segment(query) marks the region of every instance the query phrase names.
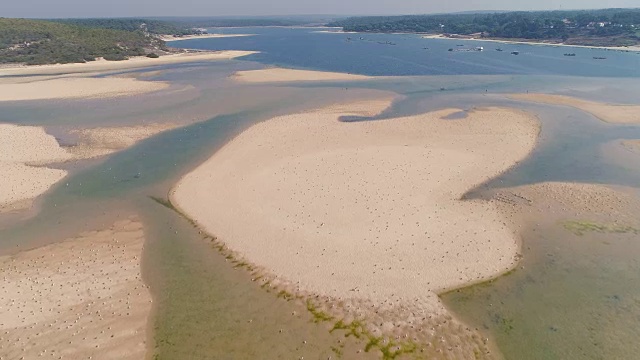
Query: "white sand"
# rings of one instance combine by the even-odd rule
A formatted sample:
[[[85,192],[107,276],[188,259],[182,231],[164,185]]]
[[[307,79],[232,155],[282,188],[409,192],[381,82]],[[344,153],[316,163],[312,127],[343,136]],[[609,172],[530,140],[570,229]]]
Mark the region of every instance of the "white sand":
[[[534,147],[539,129],[536,119],[520,111],[501,108],[474,110],[465,120],[444,120],[440,118],[459,110],[452,109],[392,120],[341,124],[337,119],[340,115],[372,115],[387,108],[389,100],[354,103],[276,118],[250,127],[177,184],[171,196],[173,203],[205,229],[251,261],[305,291],[340,298],[363,298],[382,303],[394,298],[409,301],[419,299],[439,309],[436,292],[494,276],[514,266],[518,247],[516,236],[506,225],[495,204],[481,201],[460,201],[461,196],[470,188],[504,171],[525,157]]]
[[[0,101],[40,100],[47,99],[86,98],[129,96],[149,92],[161,90],[166,88],[170,85],[164,82],[142,81],[132,78],[124,78],[109,77],[105,78],[65,78],[14,84],[4,83],[0,84]]]
[[[65,176],[67,172],[62,170],[30,165],[41,165],[69,160],[74,157],[61,147],[53,136],[47,134],[42,127],[20,126],[8,124],[0,124],[0,171],[3,177],[3,184],[0,188],[0,210],[11,210],[16,207],[11,204],[16,204],[20,208],[30,203],[24,201],[32,199],[43,193]]]
[[[104,71],[148,67],[156,65],[223,60],[228,60],[257,53],[254,51],[241,51],[227,50],[229,51],[209,52],[189,52],[169,55],[165,55],[155,59],[146,57],[134,57],[124,61],[109,61],[101,60],[85,63],[63,64],[59,64],[35,66],[22,66],[0,67],[0,76],[11,75],[24,75],[74,73]]]
[[[134,220],[116,223],[111,229],[83,234],[76,238],[9,256],[0,257],[0,275],[3,280],[0,289],[0,359],[143,359],[146,351],[146,327],[151,308],[151,296],[141,277],[140,261],[144,239],[142,225]]]
[[[584,100],[568,96],[549,94],[529,93],[531,94],[515,94],[508,96],[513,99],[555,105],[570,106],[587,112],[606,122],[628,124],[635,124],[640,123],[640,105],[610,104]]]
[[[165,35],[160,37],[161,40],[168,42],[196,39],[217,38],[243,37],[251,36],[255,36],[257,34],[204,34],[200,35],[188,35],[176,37],[172,35]]]
[[[366,80],[374,78],[369,76],[344,73],[329,72],[305,70],[288,69],[280,68],[269,68],[265,69],[242,71],[236,72],[233,76],[234,79],[241,82],[258,83],[283,82],[306,81],[337,81]]]

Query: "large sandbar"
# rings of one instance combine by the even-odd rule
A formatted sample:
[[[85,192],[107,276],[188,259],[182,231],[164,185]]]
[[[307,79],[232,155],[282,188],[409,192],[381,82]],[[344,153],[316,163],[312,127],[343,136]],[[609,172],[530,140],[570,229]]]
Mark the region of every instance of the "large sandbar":
[[[340,298],[362,298],[381,303],[391,299],[407,300],[422,299],[439,309],[436,292],[493,277],[515,265],[519,245],[516,236],[495,204],[479,200],[460,200],[469,189],[503,172],[527,156],[535,145],[539,129],[537,120],[527,113],[507,108],[475,109],[463,120],[446,120],[442,118],[460,110],[448,109],[410,117],[364,122],[339,122],[339,117],[345,115],[370,116],[383,111],[391,102],[386,99],[340,105],[272,119],[253,126],[238,136],[178,183],[171,196],[173,203],[202,227],[249,260],[305,291]]]
[[[241,82],[258,83],[290,82],[303,81],[342,81],[365,80],[372,79],[373,77],[362,75],[343,73],[293,69],[277,68],[267,68],[267,69],[240,71],[235,73],[233,77],[236,80]]]

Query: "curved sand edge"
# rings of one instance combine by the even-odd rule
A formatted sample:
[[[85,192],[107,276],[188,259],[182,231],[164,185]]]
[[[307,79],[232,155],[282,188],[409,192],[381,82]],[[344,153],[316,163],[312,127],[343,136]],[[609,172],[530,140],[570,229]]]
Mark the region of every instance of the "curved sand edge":
[[[63,242],[21,252],[15,255],[0,257],[0,274],[4,280],[0,293],[0,303],[7,305],[0,307],[0,329],[3,335],[0,344],[0,357],[14,359],[33,359],[43,356],[48,358],[143,359],[146,353],[147,325],[152,305],[151,294],[142,279],[140,262],[144,241],[143,226],[135,219],[115,223],[110,229],[85,233]]]
[[[165,35],[158,37],[162,40],[166,42],[170,42],[186,40],[200,39],[215,38],[220,38],[241,37],[256,36],[256,34],[203,34],[201,35],[190,35],[180,36],[176,37],[172,35]]]
[[[569,96],[552,94],[531,93],[529,94],[512,94],[507,97],[512,99],[540,103],[554,105],[568,106],[576,108],[591,114],[603,121],[611,123],[630,124],[635,124],[640,123],[640,105],[609,104],[585,100]]]
[[[370,76],[343,73],[305,70],[278,68],[268,68],[266,69],[239,71],[232,75],[233,79],[240,82],[255,83],[295,82],[300,81],[344,81],[369,80],[375,78]]]
[[[446,110],[389,121],[342,123],[337,121],[338,115],[370,116],[385,109],[390,101],[368,101],[277,118],[255,125],[242,133],[178,183],[171,194],[172,202],[202,227],[250,261],[295,284],[297,290],[339,298],[364,298],[379,304],[389,301],[413,301],[417,298],[433,311],[442,311],[436,292],[493,277],[514,266],[518,245],[514,233],[507,227],[495,206],[481,201],[460,201],[461,196],[470,188],[504,171],[528,155],[535,145],[539,128],[536,120],[523,112],[497,108],[473,111],[465,120],[451,121],[440,118],[459,110]]]
[[[72,131],[79,134],[80,140],[78,145],[70,147],[62,147],[53,136],[46,133],[44,128],[35,126],[21,126],[10,124],[0,124],[0,170],[3,174],[4,178],[3,186],[0,187],[0,213],[24,210],[31,207],[33,199],[43,194],[67,175],[67,171],[46,167],[46,165],[96,157],[107,155],[131,146],[144,139],[176,127],[176,124],[152,124],[128,127],[94,128]]]

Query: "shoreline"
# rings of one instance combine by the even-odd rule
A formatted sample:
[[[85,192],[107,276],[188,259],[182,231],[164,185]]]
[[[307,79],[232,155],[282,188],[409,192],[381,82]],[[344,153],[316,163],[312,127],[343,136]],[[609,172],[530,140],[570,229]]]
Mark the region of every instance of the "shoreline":
[[[30,66],[24,65],[16,65],[4,67],[0,67],[0,80],[4,77],[34,75],[50,75],[95,72],[152,67],[152,66],[196,62],[220,60],[229,60],[258,53],[257,51],[224,50],[226,51],[207,52],[207,51],[187,52],[162,56],[158,58],[138,57],[133,57],[127,60],[119,61],[115,61],[97,60],[92,62],[82,63],[59,64],[37,65]]]
[[[204,34],[200,35],[188,35],[176,37],[172,35],[163,35],[158,38],[166,42],[170,42],[186,40],[216,38],[242,37],[252,36],[256,36],[256,34]]]
[[[376,79],[380,79],[380,77],[371,76],[347,73],[342,73],[325,71],[307,70],[272,67],[263,69],[239,71],[230,76],[234,81],[245,83],[267,83],[290,82],[319,81],[358,81]]]

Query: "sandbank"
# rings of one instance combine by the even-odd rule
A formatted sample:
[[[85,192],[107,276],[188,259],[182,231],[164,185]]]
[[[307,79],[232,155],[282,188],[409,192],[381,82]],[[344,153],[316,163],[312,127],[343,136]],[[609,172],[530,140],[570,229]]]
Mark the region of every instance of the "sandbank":
[[[254,51],[244,51],[224,50],[226,51],[208,52],[187,52],[162,56],[158,58],[138,57],[133,57],[127,60],[121,61],[107,61],[103,59],[91,62],[83,63],[42,65],[30,66],[16,66],[0,67],[0,76],[15,75],[32,75],[91,72],[115,70],[150,67],[150,66],[193,62],[200,62],[220,60],[227,60],[258,53]]]
[[[419,302],[430,311],[442,311],[436,292],[493,277],[515,266],[519,244],[516,236],[494,203],[478,200],[460,200],[469,189],[503,172],[527,156],[535,145],[539,130],[536,118],[517,110],[502,108],[475,109],[465,120],[443,120],[459,109],[449,109],[389,120],[357,122],[339,122],[339,116],[369,116],[379,113],[390,105],[390,99],[345,104],[272,119],[253,126],[234,139],[178,183],[171,194],[171,202],[203,228],[249,261],[266,269],[280,279],[294,285],[298,290],[338,298],[361,298],[379,304],[396,301]]]
[[[0,124],[0,167],[4,180],[3,185],[0,189],[0,213],[5,212],[22,210],[31,207],[33,199],[41,195],[67,175],[67,171],[48,167],[46,165],[96,157],[106,155],[133,145],[141,140],[169,129],[175,128],[176,124],[151,124],[127,127],[96,128],[71,131],[78,134],[80,140],[76,146],[68,147],[62,147],[53,136],[47,134],[42,127],[30,126],[21,126],[10,124]]]
[[[13,101],[59,99],[88,98],[104,98],[111,97],[128,96],[161,90],[167,88],[170,84],[163,82],[147,81],[143,81],[132,78],[119,78],[115,77],[95,78],[86,78],[64,78],[39,81],[35,79],[30,82],[13,84],[4,82],[0,84],[0,101]]]
[[[0,343],[0,357],[8,359],[33,359],[41,357],[59,359],[143,359],[146,353],[147,323],[151,308],[151,294],[142,280],[140,262],[144,239],[143,227],[136,219],[116,223],[110,229],[85,233],[62,242],[22,252],[12,256],[0,257],[0,274],[3,280],[0,296],[0,330],[3,334]]]
[[[255,34],[203,34],[201,35],[192,35],[178,36],[178,37],[171,35],[165,35],[160,37],[160,39],[166,42],[169,42],[185,40],[199,39],[214,38],[221,38],[240,37],[255,36]]]
[[[631,124],[640,123],[640,105],[609,104],[585,100],[563,95],[533,93],[528,94],[518,94],[508,95],[513,99],[555,105],[560,105],[573,107],[589,113],[606,122],[612,123]]]
[[[252,83],[294,82],[297,81],[342,81],[365,80],[374,79],[370,76],[342,73],[305,70],[288,69],[282,68],[268,68],[258,70],[238,71],[232,76],[236,81]]]

